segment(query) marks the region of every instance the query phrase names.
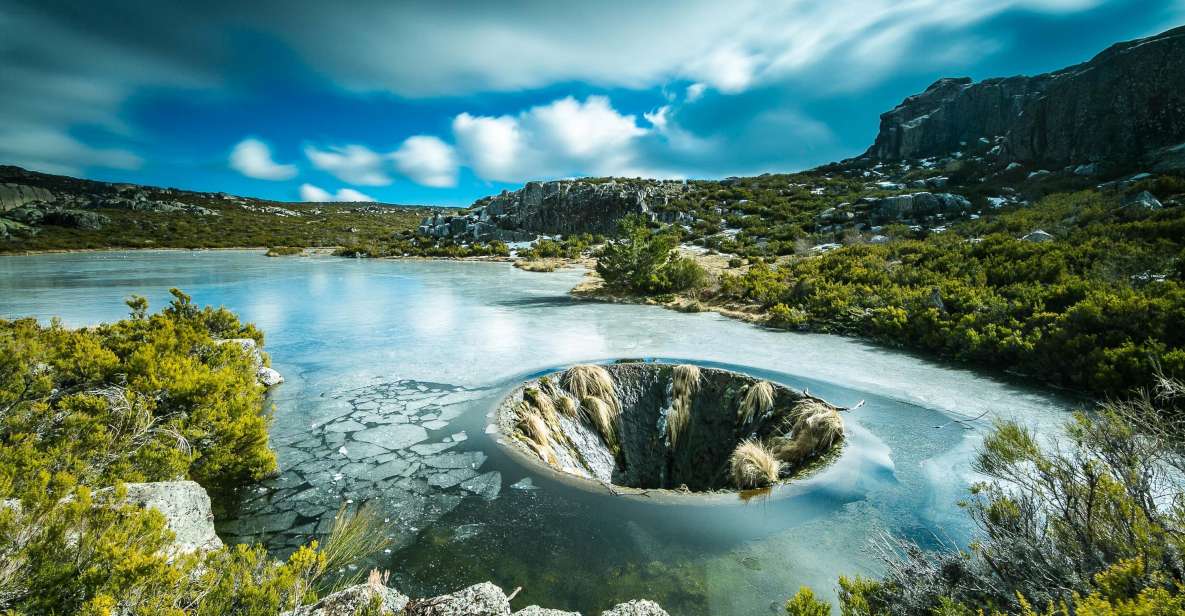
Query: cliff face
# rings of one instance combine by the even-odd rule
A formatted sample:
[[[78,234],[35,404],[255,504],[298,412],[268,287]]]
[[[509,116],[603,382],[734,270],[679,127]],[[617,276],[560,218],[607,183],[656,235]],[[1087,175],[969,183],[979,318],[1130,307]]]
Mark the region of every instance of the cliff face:
[[[689,188],[684,182],[652,180],[611,180],[605,181],[561,180],[545,182],[528,182],[521,190],[509,191],[479,200],[466,212],[450,216],[436,214],[424,219],[420,226],[421,233],[432,236],[485,241],[491,240],[512,241],[529,240],[540,234],[614,233],[619,219],[631,213],[645,214],[665,222],[676,222],[675,218],[652,210],[687,192]]]
[[[1185,26],[1152,37],[1113,45],[1087,62],[1054,72],[1032,77],[997,78],[974,83],[968,78],[940,79],[922,93],[908,97],[894,109],[882,115],[879,134],[865,156],[886,161],[948,154],[979,138],[1000,139],[1000,155],[1007,160],[1060,164],[1106,161],[1139,161],[1158,149],[1185,143]]]

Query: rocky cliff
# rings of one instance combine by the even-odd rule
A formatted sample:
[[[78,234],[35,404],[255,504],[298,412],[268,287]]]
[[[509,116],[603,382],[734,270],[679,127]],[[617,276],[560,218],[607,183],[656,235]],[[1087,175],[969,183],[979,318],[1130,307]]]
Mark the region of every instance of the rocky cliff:
[[[1006,160],[1063,165],[1104,161],[1138,162],[1155,156],[1160,161],[1160,150],[1185,145],[1185,26],[1146,38],[1114,45],[1084,63],[1043,75],[990,79],[974,84],[970,78],[942,78],[921,93],[909,97],[892,110],[882,115],[879,133],[865,156],[884,161],[946,155],[980,139],[998,142],[997,154]]]
[[[640,180],[611,180],[604,181],[584,180],[566,180],[543,182],[529,182],[521,189],[478,200],[467,211],[454,215],[435,214],[422,220],[419,230],[422,234],[442,238],[485,241],[520,241],[533,239],[540,234],[549,234],[612,233],[623,216],[634,213],[643,214],[664,222],[680,222],[677,214],[656,209],[687,193],[690,188],[682,181]]]

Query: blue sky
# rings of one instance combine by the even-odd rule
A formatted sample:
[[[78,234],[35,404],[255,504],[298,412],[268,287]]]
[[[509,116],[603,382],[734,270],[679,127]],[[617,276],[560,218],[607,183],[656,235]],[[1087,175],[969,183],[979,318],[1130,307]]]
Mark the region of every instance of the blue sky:
[[[459,205],[530,179],[599,175],[708,178],[798,170],[861,153],[874,138],[879,114],[942,76],[992,77],[1043,72],[1086,60],[1112,43],[1147,36],[1185,23],[1185,0],[921,0],[666,2],[359,2],[345,3],[264,0],[260,2],[77,2],[0,0],[0,163],[92,178],[225,192],[283,200],[372,199],[394,203]]]

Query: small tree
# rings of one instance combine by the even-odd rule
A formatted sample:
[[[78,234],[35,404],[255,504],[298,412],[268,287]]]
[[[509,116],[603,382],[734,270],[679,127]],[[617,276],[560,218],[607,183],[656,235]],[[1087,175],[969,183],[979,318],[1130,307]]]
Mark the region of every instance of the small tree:
[[[618,289],[647,294],[667,293],[697,288],[705,283],[707,276],[705,271],[691,259],[679,256],[676,250],[679,240],[678,235],[670,228],[658,231],[651,228],[647,219],[643,215],[632,214],[619,221],[620,238],[607,243],[599,256],[596,269],[610,288]]]

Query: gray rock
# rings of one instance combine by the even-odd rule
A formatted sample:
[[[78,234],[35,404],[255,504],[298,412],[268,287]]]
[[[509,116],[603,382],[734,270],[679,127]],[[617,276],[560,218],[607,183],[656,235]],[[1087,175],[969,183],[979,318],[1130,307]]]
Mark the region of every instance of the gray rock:
[[[513,616],[580,616],[579,612],[572,612],[553,609],[543,608],[539,606],[533,605],[513,613]]]
[[[1054,236],[1042,230],[1037,229],[1025,235],[1021,238],[1023,241],[1036,242],[1044,242],[1053,240]]]
[[[363,608],[367,607],[376,596],[380,601],[381,614],[398,614],[407,606],[409,599],[396,590],[380,584],[359,584],[339,591],[323,598],[313,605],[305,606],[289,612],[283,612],[281,616],[353,616]]]
[[[1160,201],[1148,191],[1141,191],[1124,199],[1124,205],[1138,207],[1146,209],[1160,209],[1163,207]]]
[[[125,484],[127,489],[127,501],[142,507],[155,509],[161,512],[175,538],[169,554],[182,554],[202,550],[212,550],[222,547],[223,543],[215,532],[209,496],[200,485],[192,481],[175,481],[173,482],[135,483]]]
[[[44,188],[12,183],[1,183],[0,188],[0,212],[8,211],[29,203],[40,202],[51,202],[55,201],[55,194]]]
[[[509,600],[500,588],[490,582],[483,582],[455,593],[411,602],[407,605],[406,616],[511,616]]]
[[[879,135],[864,156],[885,161],[947,155],[962,148],[962,143],[986,138],[990,142],[999,137],[1000,155],[1003,160],[1045,162],[1062,165],[1112,160],[1137,161],[1158,149],[1185,142],[1185,114],[1178,113],[1185,105],[1185,28],[1178,28],[1150,37],[1113,45],[1087,62],[1042,75],[989,79],[974,84],[970,78],[943,78],[881,116]]]
[[[660,607],[657,603],[647,600],[635,600],[619,604],[609,610],[602,612],[602,616],[669,616],[667,612]]]
[[[277,371],[269,367],[260,367],[257,373],[257,381],[266,387],[272,387],[284,382],[284,377]]]

